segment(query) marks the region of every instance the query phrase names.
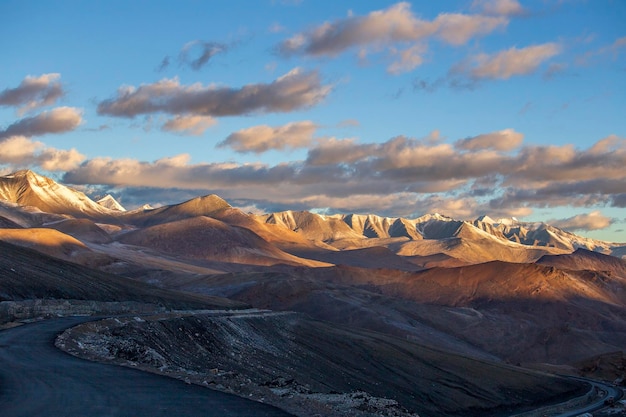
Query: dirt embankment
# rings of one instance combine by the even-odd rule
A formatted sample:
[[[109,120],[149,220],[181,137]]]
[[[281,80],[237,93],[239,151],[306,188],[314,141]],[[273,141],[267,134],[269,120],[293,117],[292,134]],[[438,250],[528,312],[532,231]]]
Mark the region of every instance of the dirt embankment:
[[[575,383],[513,367],[453,355],[381,334],[332,326],[294,313],[256,313],[252,314],[235,313],[168,315],[108,320],[82,325],[67,332],[62,336],[60,345],[76,355],[159,372],[275,405],[297,415],[354,416],[408,416],[418,414],[422,416],[478,416],[533,406],[537,403],[557,400],[568,396],[579,388]]]

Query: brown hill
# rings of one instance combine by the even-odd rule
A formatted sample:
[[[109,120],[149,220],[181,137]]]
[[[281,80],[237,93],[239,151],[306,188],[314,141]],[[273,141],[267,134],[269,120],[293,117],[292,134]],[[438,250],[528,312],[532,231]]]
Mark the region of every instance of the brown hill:
[[[288,252],[303,258],[316,260],[322,262],[338,265],[345,265],[364,268],[379,268],[396,269],[406,271],[416,271],[422,269],[419,259],[414,262],[414,259],[397,255],[384,246],[374,246],[365,248],[336,250],[332,251],[319,248],[312,249],[308,248],[294,248]]]
[[[43,228],[30,228],[28,229],[0,229],[0,241],[7,242],[19,246],[30,248],[53,257],[85,265],[97,266],[112,262],[108,256],[99,254],[92,251],[76,238],[53,229]]]
[[[32,299],[65,299],[107,301],[135,301],[145,303],[152,303],[172,308],[242,308],[243,304],[221,298],[196,295],[164,290],[143,283],[113,275],[48,256],[39,252],[0,241],[0,250],[3,255],[0,259],[0,301],[12,300],[14,301]]]
[[[584,249],[577,249],[574,253],[558,255],[547,255],[537,260],[537,264],[553,266],[560,269],[569,270],[609,271],[612,276],[626,279],[626,260],[596,252],[589,251]]]
[[[623,289],[616,293],[612,283],[591,274],[562,271],[553,267],[533,264],[520,264],[495,261],[487,263],[453,268],[434,268],[414,274],[411,278],[400,281],[394,277],[395,282],[386,284],[384,280],[376,280],[376,285],[384,289],[387,294],[419,301],[456,306],[476,307],[482,303],[488,303],[492,301],[524,300],[533,299],[549,301],[565,301],[580,297],[597,301],[626,307],[626,299],[621,292],[626,290],[626,283],[622,283]]]
[[[547,254],[564,253],[564,251],[559,249],[546,247],[533,247],[503,240],[493,237],[478,229],[467,227],[463,224],[457,231],[457,236],[443,239],[428,239],[406,242],[394,246],[393,250],[399,255],[411,257],[416,256],[429,256],[439,254],[444,254],[466,263],[476,264],[498,260],[503,262],[526,263],[533,262]]]
[[[226,201],[215,195],[205,195],[207,196],[198,197],[179,204],[165,206],[155,209],[138,210],[122,214],[120,218],[129,223],[141,227],[145,227],[191,218],[202,216],[212,217],[217,213],[223,210],[232,208]]]
[[[74,237],[82,241],[97,243],[110,243],[112,240],[108,233],[92,221],[87,219],[67,219],[63,221],[45,224],[45,227],[57,230],[63,233]]]
[[[320,242],[316,242],[306,238],[303,234],[295,232],[279,225],[259,221],[256,216],[243,213],[241,210],[234,208],[227,208],[215,213],[213,213],[211,217],[233,226],[243,227],[253,232],[261,237],[266,241],[276,246],[282,250],[288,251],[293,248],[308,249],[316,249],[323,248],[333,250],[335,249]]]
[[[300,311],[317,319],[380,331],[452,351],[479,357],[481,351],[511,362],[542,362],[558,364],[569,364],[596,354],[614,351],[626,346],[626,285],[601,274],[587,271],[561,271],[552,267],[529,264],[491,263],[455,268],[435,268],[420,272],[404,272],[393,270],[336,267],[250,274],[229,274],[205,279],[201,277],[185,282],[171,283],[175,288],[198,291],[237,299],[262,308]]]
[[[4,200],[0,200],[0,216],[22,227],[39,227],[46,223],[49,223],[63,220],[69,217],[65,215],[47,213],[43,212],[35,207],[29,206],[23,206]]]
[[[14,221],[2,216],[0,216],[0,228],[18,229],[23,227]]]
[[[205,216],[201,216],[166,223],[148,227],[130,232],[119,236],[117,240],[123,243],[151,248],[170,254],[175,254],[188,258],[192,258],[250,265],[270,265],[282,263],[296,265],[320,266],[318,262],[302,259],[286,253],[273,246],[248,229],[229,225],[221,221]]]

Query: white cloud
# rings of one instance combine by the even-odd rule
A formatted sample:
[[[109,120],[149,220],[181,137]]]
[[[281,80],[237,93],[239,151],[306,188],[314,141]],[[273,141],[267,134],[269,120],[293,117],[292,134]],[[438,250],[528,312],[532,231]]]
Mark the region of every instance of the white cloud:
[[[512,150],[520,146],[523,140],[524,135],[512,129],[505,129],[500,131],[484,134],[460,140],[455,143],[455,146],[460,149],[470,150],[489,149],[493,149],[501,151],[507,151]]]
[[[535,207],[621,205],[626,194],[626,148],[613,136],[602,139],[585,149],[577,149],[572,146],[524,146],[521,142],[522,134],[510,129],[483,134],[451,144],[428,138],[420,140],[400,136],[381,143],[360,143],[355,139],[315,138],[309,143],[311,147],[305,160],[277,164],[205,163],[190,164],[189,154],[150,162],[99,158],[86,161],[66,174],[65,181],[76,184],[107,184],[113,186],[169,188],[203,190],[258,206],[316,208],[325,206],[362,212],[373,211],[405,216],[417,212],[439,211],[464,218],[495,212],[498,216],[527,214]],[[304,145],[309,139],[308,135],[282,138],[283,143],[270,141],[286,127],[261,127],[268,132],[258,143],[254,141],[256,126],[229,145],[246,150],[265,149],[269,147]],[[315,129],[308,121],[309,132]]]
[[[98,105],[98,114],[130,118],[144,114],[164,113],[175,115],[193,115],[218,117],[223,116],[244,115],[254,113],[287,112],[312,106],[323,100],[331,90],[331,85],[322,85],[319,75],[316,71],[306,71],[296,68],[272,82],[265,84],[252,84],[237,88],[211,86],[204,86],[199,83],[188,85],[181,85],[178,79],[164,79],[152,84],[143,84],[138,87],[129,86],[121,87],[118,91],[116,97],[102,101]]]
[[[59,80],[61,74],[55,73],[48,73],[37,77],[33,76],[28,76],[24,78],[18,87],[5,89],[0,94],[0,106],[13,106],[18,107],[19,114],[41,107],[55,104],[58,99],[62,97],[65,93]]]
[[[21,135],[22,136],[38,136],[53,133],[61,133],[71,131],[75,129],[82,123],[82,111],[76,108],[70,107],[60,107],[47,111],[45,111],[35,116],[24,118],[10,125],[4,130],[0,131],[0,140],[8,137]]]
[[[277,126],[273,127],[265,125],[255,126],[232,133],[223,141],[218,144],[218,147],[229,147],[240,153],[249,153],[247,152],[261,153],[271,150],[278,150],[302,148],[307,146],[313,141],[313,135],[317,129],[317,125],[310,121],[303,121],[289,123],[283,126]]]
[[[534,72],[542,63],[560,53],[561,49],[559,45],[555,43],[545,43],[547,44],[535,45],[519,49],[514,47],[494,54],[480,54],[473,57],[470,63],[463,63],[455,69],[458,72],[468,73],[472,79],[507,79],[516,75],[525,75]]]
[[[568,218],[556,220],[552,220],[547,223],[559,228],[572,231],[579,230],[588,231],[606,229],[614,222],[614,220],[605,216],[599,211],[594,211],[589,213],[576,215]]]
[[[399,58],[390,65],[388,66],[387,71],[392,74],[396,75],[402,73],[411,71],[419,66],[423,63],[423,54],[425,53],[426,47],[421,44],[416,44],[406,49],[399,51],[392,49],[392,55]]]
[[[66,150],[61,150],[45,146],[42,142],[35,141],[23,136],[13,136],[0,142],[0,164],[7,165],[17,168],[30,167],[39,167],[44,170],[49,171],[67,171],[77,168],[81,162],[85,160],[85,156],[74,149]]]
[[[508,24],[508,20],[503,17],[497,17],[477,15],[453,14],[442,14],[437,17],[433,23],[437,29],[436,35],[448,43],[456,46],[465,44],[471,39],[476,36],[489,34],[499,27],[503,27]]]
[[[524,13],[524,9],[517,0],[474,0],[471,8],[480,10],[483,13],[489,15],[497,15],[504,16],[519,15]]]
[[[397,74],[414,69],[422,63],[422,56],[426,51],[426,40],[436,37],[449,44],[457,46],[465,44],[473,38],[489,34],[498,28],[505,27],[509,20],[504,16],[471,15],[455,13],[441,13],[433,21],[423,20],[412,13],[410,4],[406,2],[399,2],[385,9],[373,11],[363,17],[350,13],[346,18],[324,23],[307,31],[295,34],[278,45],[278,52],[286,56],[297,55],[305,55],[318,57],[325,56],[333,57],[351,49],[359,49],[359,58],[364,59],[369,50],[380,51],[384,49],[390,50],[392,55],[400,56],[400,60],[396,60],[387,68],[390,73]]]
[[[200,136],[210,127],[216,124],[218,122],[213,117],[207,116],[176,116],[176,117],[167,121],[162,127],[162,131],[176,132],[187,135]]]

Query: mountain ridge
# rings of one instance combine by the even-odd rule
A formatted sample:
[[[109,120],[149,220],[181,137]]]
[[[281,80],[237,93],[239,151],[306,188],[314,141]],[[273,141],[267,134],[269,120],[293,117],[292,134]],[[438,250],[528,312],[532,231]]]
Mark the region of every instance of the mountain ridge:
[[[374,214],[338,214],[326,216],[307,211],[285,211],[260,215],[248,214],[238,211],[222,198],[214,194],[197,197],[178,204],[127,211],[109,194],[97,203],[81,192],[57,183],[28,169],[0,177],[0,199],[16,204],[23,208],[34,207],[45,213],[91,219],[99,223],[127,224],[132,227],[146,227],[201,216],[206,216],[244,227],[262,234],[280,244],[287,231],[299,234],[300,238],[284,237],[290,242],[309,240],[315,245],[328,248],[356,249],[380,244],[389,247],[384,240],[393,240],[388,244],[397,245],[398,238],[410,241],[463,239],[468,241],[485,240],[509,247],[512,242],[531,248],[545,248],[546,253],[572,252],[579,248],[610,254],[616,249],[619,256],[625,256],[621,245],[580,236],[541,222],[521,222],[515,218],[494,220],[486,214],[474,220],[457,220],[437,213],[427,214],[414,219],[381,216]],[[15,222],[21,225],[26,225],[14,217],[3,216],[8,224]],[[490,258],[471,257],[472,262],[494,260]],[[270,229],[264,228],[262,224],[271,225]]]

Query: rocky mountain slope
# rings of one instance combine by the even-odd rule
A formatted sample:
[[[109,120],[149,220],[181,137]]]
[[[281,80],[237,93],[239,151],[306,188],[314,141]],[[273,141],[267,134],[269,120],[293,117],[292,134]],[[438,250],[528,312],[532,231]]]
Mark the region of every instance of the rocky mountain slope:
[[[298,314],[257,313],[228,315],[191,315],[168,318],[160,316],[139,320],[112,320],[79,327],[71,343],[88,355],[99,351],[99,358],[124,364],[174,372],[178,369],[188,370],[184,377],[209,385],[245,391],[247,397],[255,397],[300,415],[350,416],[378,416],[383,415],[406,416],[479,416],[496,411],[503,413],[548,401],[555,401],[577,392],[580,386],[570,381],[502,364],[480,362],[377,333],[329,325]],[[335,404],[339,393],[349,393],[355,409]],[[297,402],[306,404],[307,412],[303,413]]]

